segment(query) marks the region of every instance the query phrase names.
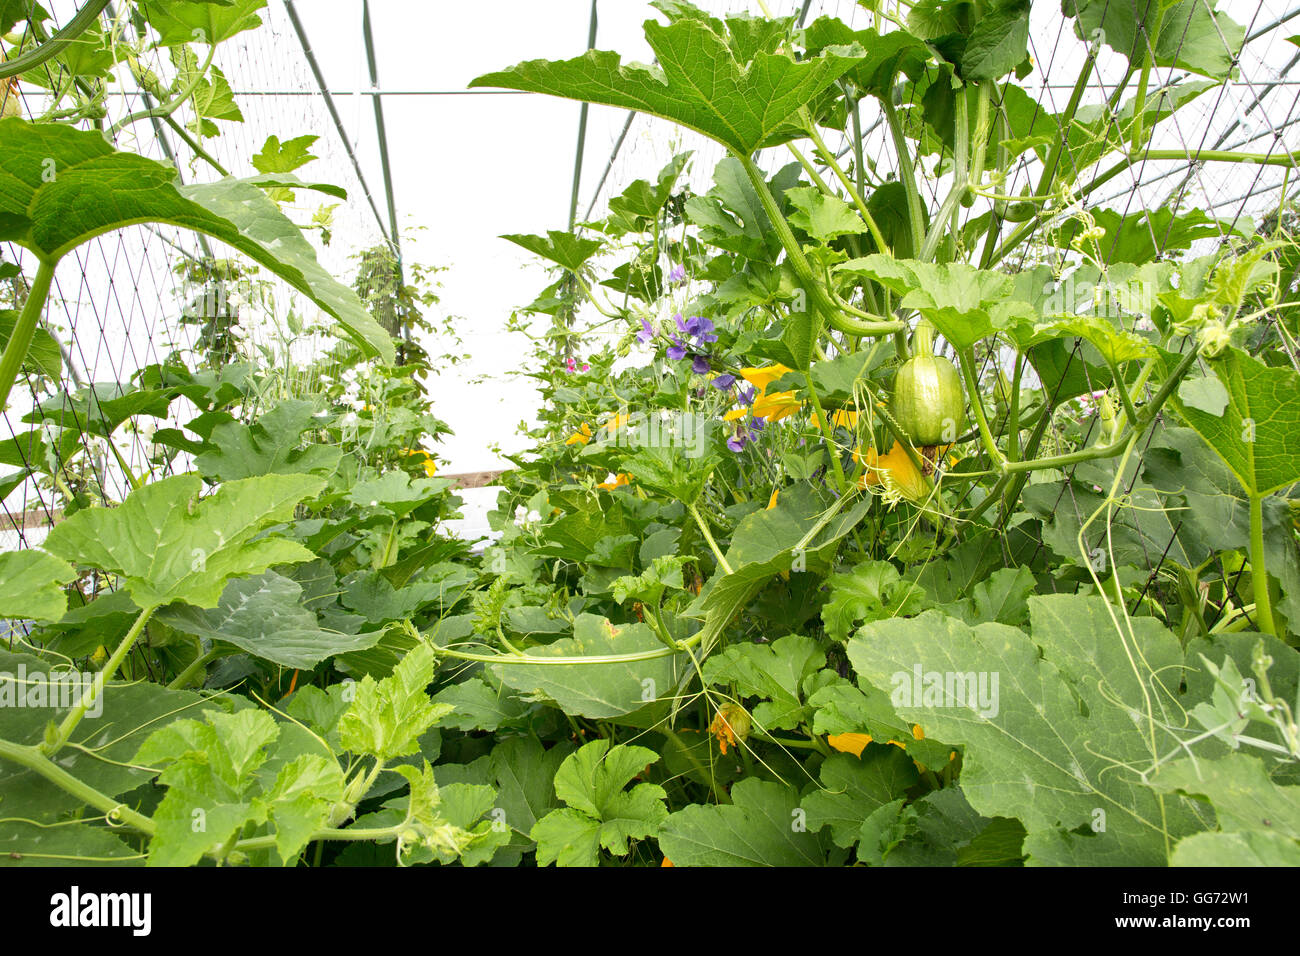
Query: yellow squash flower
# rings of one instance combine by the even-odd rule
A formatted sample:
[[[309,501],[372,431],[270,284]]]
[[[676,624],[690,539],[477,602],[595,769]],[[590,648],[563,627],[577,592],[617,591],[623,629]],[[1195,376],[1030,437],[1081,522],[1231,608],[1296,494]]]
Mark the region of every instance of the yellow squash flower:
[[[770,422],[779,421],[792,415],[800,410],[802,404],[795,396],[793,391],[758,395],[751,407],[751,412],[754,417],[761,417]]]
[[[625,486],[629,484],[632,476],[627,473],[619,473],[611,479],[601,483],[597,484],[598,488],[611,491],[619,487]]]
[[[832,748],[840,752],[851,753],[859,758],[867,745],[874,740],[870,734],[851,732],[842,734],[828,735],[827,741]]]
[[[869,448],[864,457],[856,449],[853,455],[854,461],[863,463],[867,470],[860,483],[864,488],[879,485],[888,491],[894,491],[913,501],[922,500],[928,492],[926,480],[916,468],[903,447],[896,440],[889,452],[881,457],[874,448]]]
[[[569,437],[565,442],[566,445],[580,444],[585,445],[590,441],[592,434],[590,426],[584,422],[578,431]]]
[[[854,428],[857,424],[859,417],[859,411],[848,409],[835,410],[830,417],[831,422],[834,427],[843,427],[849,429]],[[820,428],[820,419],[814,410],[812,417],[813,424]]]
[[[793,371],[780,363],[760,368],[750,367],[740,369],[741,376],[761,393],[774,381]]]
[[[627,424],[630,420],[630,414],[619,413],[614,416],[605,423],[603,427],[612,433]]]
[[[422,463],[423,469],[428,477],[436,477],[437,465],[430,454],[426,451],[422,449],[402,448],[401,453],[409,457],[420,455],[424,456],[425,461]]]

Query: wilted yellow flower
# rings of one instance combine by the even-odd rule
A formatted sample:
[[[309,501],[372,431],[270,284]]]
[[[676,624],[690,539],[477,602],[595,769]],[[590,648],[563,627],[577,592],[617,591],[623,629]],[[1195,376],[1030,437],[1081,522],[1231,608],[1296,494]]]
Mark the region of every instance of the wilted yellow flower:
[[[771,510],[776,507],[778,501],[779,491],[779,487],[773,490],[767,506],[767,510]]]
[[[748,736],[752,725],[750,716],[743,706],[735,703],[726,703],[719,708],[709,728],[710,732],[718,738],[720,752],[725,756],[729,744],[735,746],[738,741],[744,741]]]
[[[601,483],[597,484],[598,488],[611,491],[619,487],[627,485],[630,483],[632,476],[627,473],[619,473],[611,479]]]
[[[630,421],[630,414],[620,413],[614,416],[605,423],[603,427],[610,432],[614,432],[625,425]]]

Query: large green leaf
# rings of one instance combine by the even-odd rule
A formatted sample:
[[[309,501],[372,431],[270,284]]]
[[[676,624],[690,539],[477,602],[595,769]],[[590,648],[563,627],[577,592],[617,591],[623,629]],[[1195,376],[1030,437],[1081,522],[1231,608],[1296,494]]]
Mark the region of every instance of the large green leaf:
[[[738,643],[710,656],[702,669],[705,682],[712,685],[733,684],[741,697],[759,696],[768,699],[754,707],[753,718],[759,729],[766,732],[776,729],[795,729],[811,714],[801,701],[816,689],[813,685],[826,662],[826,654],[815,640],[805,635],[790,634],[769,644]]]
[[[720,571],[711,578],[692,608],[705,619],[701,644],[707,653],[722,630],[768,581],[781,572],[804,573],[795,566],[801,563],[804,570],[815,570],[829,559],[841,538],[850,533],[870,508],[871,498],[867,496],[826,519],[833,505],[817,495],[804,483],[782,490],[775,507],[755,512],[743,519],[737,528],[726,554],[732,573],[726,574]],[[795,553],[801,543],[805,546],[802,552]]]
[[[207,498],[198,497],[203,483],[197,475],[181,475],[156,481],[132,493],[119,507],[83,509],[52,529],[41,547],[66,561],[120,574],[135,603],[142,608],[159,607],[178,600],[201,607],[216,607],[229,578],[259,573],[274,565],[312,560],[316,556],[301,545],[281,537],[258,535],[269,525],[290,520],[297,503],[321,490],[324,479],[305,475],[276,475],[228,482]]]
[[[338,729],[341,745],[354,754],[371,754],[384,760],[419,753],[419,737],[452,709],[451,705],[432,703],[426,691],[436,669],[436,658],[433,650],[425,643],[414,647],[388,677],[377,682],[368,674],[357,684],[354,701],[340,719]]]
[[[902,749],[890,746],[867,746],[860,757],[845,753],[834,754],[823,763],[819,771],[820,789],[814,789],[803,797],[802,806],[806,812],[808,829],[818,830],[829,825],[835,844],[847,848],[857,843],[863,821],[881,806],[903,797],[919,778],[915,765]]]
[[[999,330],[1015,328],[1034,321],[1036,313],[1029,303],[1012,299],[1013,279],[1000,273],[978,269],[963,263],[936,264],[914,260],[898,260],[879,253],[846,262],[836,267],[836,272],[873,279],[902,297],[901,306],[918,310],[956,349],[963,349]]]
[[[878,97],[892,95],[895,80],[901,72],[914,79],[921,74],[930,55],[929,49],[925,43],[905,30],[894,30],[882,35],[874,29],[855,31],[841,20],[831,17],[820,17],[799,33],[804,47],[810,55],[817,55],[831,48],[859,44],[866,53],[846,74],[858,87]]]
[[[395,353],[391,338],[366,310],[354,292],[331,278],[317,261],[314,250],[297,228],[255,182],[226,178],[213,183],[179,186],[175,168],[129,153],[115,151],[99,133],[57,124],[32,124],[18,118],[0,119],[0,241],[14,241],[53,262],[80,244],[100,234],[143,222],[158,222],[203,232],[231,245],[296,288],[332,316],[365,353],[393,361]]]
[[[966,746],[961,785],[972,806],[987,817],[1019,817],[1027,832],[1025,847],[1032,863],[1052,865],[1165,865],[1168,843],[1205,827],[1205,821],[1184,798],[1157,795],[1138,774],[1180,744],[1172,729],[1182,725],[1182,705],[1176,697],[1183,657],[1177,639],[1154,620],[1133,618],[1119,634],[1102,599],[1052,594],[1029,599],[1032,638],[1019,629],[997,624],[970,626],[931,610],[909,620],[892,619],[868,624],[849,642],[848,655],[858,673],[877,687],[893,687],[897,713],[926,727],[927,734]],[[964,699],[984,675],[985,701]],[[919,700],[913,689],[919,674],[923,689]]]
[[[337,654],[371,647],[380,639],[381,631],[353,634],[321,629],[314,613],[303,606],[301,585],[271,570],[262,574],[230,581],[226,586],[216,607],[206,610],[183,605],[160,612],[161,620],[173,627],[209,640],[229,644],[262,659],[290,667],[308,669]]]
[[[140,5],[143,16],[158,33],[160,45],[169,46],[196,43],[215,45],[242,31],[257,28],[263,22],[256,12],[266,6],[266,0],[201,0],[197,2],[175,2],[171,0],[146,0]]]
[[[1029,19],[1030,9],[1029,0],[1010,0],[994,7],[976,21],[974,29],[967,41],[961,60],[961,74],[966,81],[997,80],[1019,66],[1028,56]]]
[[[726,28],[717,20],[683,18],[666,25],[651,21],[644,23],[645,36],[660,65],[623,64],[616,53],[597,50],[567,61],[534,60],[474,79],[470,87],[499,87],[543,93],[620,107],[669,119],[709,137],[742,155],[790,139],[797,113],[816,98],[865,55],[861,47],[832,47],[815,57],[797,63],[789,54],[772,52],[777,35],[756,50],[747,41],[754,21],[728,19]]]
[[[57,381],[62,376],[62,355],[57,341],[46,328],[39,326],[35,329],[27,354],[31,365],[42,374]],[[19,312],[9,309],[0,309],[0,350],[6,345],[17,323]]]
[[[200,694],[172,690],[147,682],[113,682],[108,683],[98,705],[92,705],[72,733],[69,743],[58,755],[58,764],[77,779],[110,796],[118,796],[147,782],[153,773],[131,761],[143,740],[163,722],[216,704]],[[5,739],[21,745],[40,746],[51,721],[57,724],[70,712],[80,690],[86,690],[87,676],[67,671],[65,665],[25,654],[12,654],[0,648],[0,704]],[[24,818],[48,823],[83,805],[81,800],[29,769],[0,760],[0,818]],[[15,693],[23,693],[23,705],[18,707]]]
[[[1129,58],[1137,66],[1153,52],[1155,65],[1176,67],[1218,78],[1228,77],[1245,38],[1245,29],[1205,0],[1062,0],[1062,13],[1077,18],[1076,30],[1082,38],[1091,38],[1099,29],[1102,42]]]
[[[566,713],[599,719],[621,716],[667,697],[689,668],[683,653],[648,660],[605,664],[492,664],[494,674],[504,685],[554,700]],[[568,657],[594,655],[614,655],[664,649],[663,645],[647,625],[641,624],[612,625],[607,618],[591,614],[581,614],[574,620],[574,636],[528,649],[528,656],[561,659]]]
[[[1294,841],[1300,840],[1300,786],[1281,786],[1271,778],[1266,765],[1260,758],[1243,753],[1234,753],[1214,760],[1184,758],[1162,768],[1152,777],[1152,785],[1161,791],[1185,793],[1205,797],[1214,808],[1220,830],[1226,832],[1255,832],[1275,834]]]
[[[553,262],[573,272],[578,271],[604,244],[601,240],[583,238],[571,233],[551,230],[545,237],[536,235],[510,234],[500,237],[510,241],[541,257]]]
[[[303,433],[328,424],[329,416],[319,416],[311,403],[299,400],[286,400],[263,414],[251,425],[234,422],[218,424],[211,432],[210,443],[215,447],[195,458],[195,467],[211,480],[224,481],[274,473],[331,473],[337,469],[343,450],[333,445],[313,444],[301,447]]]
[[[596,866],[599,862],[599,851],[602,847],[617,856],[627,856],[629,840],[653,837],[668,814],[664,804],[665,792],[658,784],[640,783],[628,790],[623,789],[649,765],[658,761],[659,755],[644,747],[617,745],[611,748],[608,740],[597,740],[585,745],[563,761],[554,779],[555,794],[569,807],[551,811],[531,828],[531,835],[537,842],[537,860],[540,866],[555,862],[562,866]]]
[[[1300,479],[1300,375],[1288,368],[1266,366],[1240,350],[1229,348],[1211,364],[1212,371],[1227,392],[1227,404],[1222,414],[1216,415],[1190,405],[1176,392],[1169,399],[1181,416],[1224,461],[1249,495],[1267,495]]]
[[[825,863],[826,849],[816,831],[804,824],[797,793],[777,783],[753,778],[746,778],[736,783],[731,791],[732,803],[728,805],[691,805],[670,815],[660,828],[659,842],[665,856],[676,866],[819,866]]]
[[[42,621],[58,621],[67,611],[67,598],[61,586],[75,579],[76,571],[62,560],[41,551],[24,550],[0,553],[0,618],[31,619]]]

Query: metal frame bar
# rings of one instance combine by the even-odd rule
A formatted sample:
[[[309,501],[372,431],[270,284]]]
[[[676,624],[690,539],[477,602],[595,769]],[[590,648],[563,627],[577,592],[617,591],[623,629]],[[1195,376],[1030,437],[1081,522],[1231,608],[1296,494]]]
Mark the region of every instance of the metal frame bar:
[[[392,243],[393,239],[389,234],[339,115],[332,96],[326,85],[323,74],[313,52],[301,21],[295,8],[294,0],[284,0],[285,8],[300,44],[343,146],[352,164],[366,198],[369,203],[381,232],[388,241]]]

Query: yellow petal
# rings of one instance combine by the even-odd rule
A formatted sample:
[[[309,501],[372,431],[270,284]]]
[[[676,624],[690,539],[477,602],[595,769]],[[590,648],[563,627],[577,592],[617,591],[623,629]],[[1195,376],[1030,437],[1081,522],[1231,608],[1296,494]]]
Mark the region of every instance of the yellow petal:
[[[751,411],[754,416],[763,418],[771,422],[779,421],[793,414],[799,410],[802,404],[792,391],[759,396],[752,405]]]
[[[742,368],[740,371],[742,378],[761,392],[772,382],[793,371],[781,363],[761,368]]]
[[[915,724],[912,728],[913,737],[918,740],[923,740],[925,737],[923,730],[919,724]]]
[[[620,413],[608,420],[603,427],[610,432],[616,431],[628,423],[630,419],[630,414],[624,414]]]
[[[728,421],[733,421],[746,416],[749,410],[746,408],[736,408],[723,415],[723,420]]]
[[[778,501],[779,491],[779,487],[773,490],[766,510],[770,510],[776,507]]]
[[[569,437],[565,443],[567,445],[580,444],[584,445],[588,443],[591,437],[591,430],[589,424],[583,423],[579,430]]]
[[[872,743],[872,737],[864,733],[851,732],[837,735],[828,735],[827,740],[831,747],[839,752],[851,753],[859,757],[867,744]]]

